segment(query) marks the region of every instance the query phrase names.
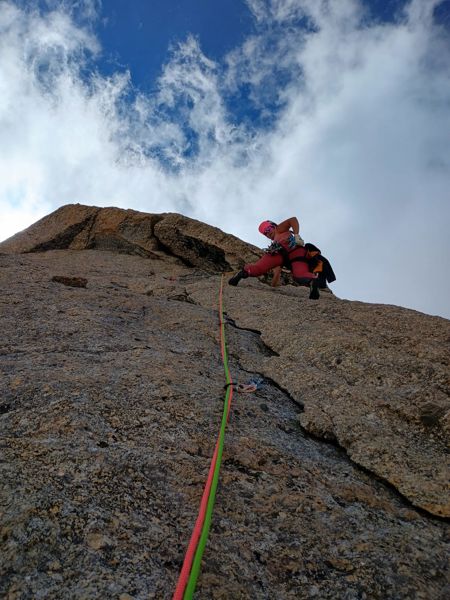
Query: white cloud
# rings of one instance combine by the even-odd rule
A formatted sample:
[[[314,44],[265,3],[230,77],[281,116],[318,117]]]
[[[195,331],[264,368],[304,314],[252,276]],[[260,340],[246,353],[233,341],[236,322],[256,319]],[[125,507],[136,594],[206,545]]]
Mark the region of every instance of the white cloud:
[[[165,67],[159,81],[159,92],[156,102],[156,110],[168,108],[177,110],[178,120],[182,119],[186,127],[198,137],[198,159],[205,159],[211,163],[211,153],[216,154],[229,145],[238,137],[238,129],[228,122],[223,100],[220,93],[217,69],[217,65],[202,53],[198,40],[189,35],[185,43],[179,45],[173,53],[171,61]],[[185,163],[187,159],[179,161]]]
[[[0,238],[7,237],[58,206],[71,202],[129,207],[151,212],[178,211],[218,226],[256,244],[265,244],[256,231],[259,220],[299,216],[304,238],[317,243],[332,262],[339,278],[334,287],[339,296],[375,302],[390,302],[449,316],[449,285],[442,275],[449,257],[448,237],[450,173],[450,47],[447,34],[433,22],[433,10],[440,1],[412,1],[394,24],[370,24],[358,0],[247,0],[257,23],[257,31],[217,65],[202,53],[201,41],[191,36],[172,50],[172,59],[164,68],[156,95],[133,94],[132,73],[118,73],[107,79],[94,71],[95,57],[101,49],[89,21],[99,17],[100,2],[77,2],[77,18],[64,2],[53,3],[53,11],[44,15],[9,1],[0,2],[0,206],[2,214]],[[254,110],[273,115],[262,129],[238,121],[227,109],[227,100],[245,87]],[[301,18],[310,25],[307,29],[298,26]],[[91,68],[89,80],[81,73]]]

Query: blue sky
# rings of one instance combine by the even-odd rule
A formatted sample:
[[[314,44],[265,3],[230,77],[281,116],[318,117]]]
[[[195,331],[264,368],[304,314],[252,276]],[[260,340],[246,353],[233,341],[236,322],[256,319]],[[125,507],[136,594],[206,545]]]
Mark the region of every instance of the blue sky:
[[[224,2],[212,2],[208,0],[181,0],[170,2],[166,0],[153,0],[149,2],[120,0],[103,3],[100,20],[95,29],[102,41],[104,56],[101,68],[114,69],[121,65],[131,70],[134,84],[147,91],[152,90],[165,62],[170,58],[169,47],[178,42],[183,42],[189,33],[199,36],[205,54],[214,60],[220,60],[254,30],[254,22],[248,6],[241,0],[228,0]]]
[[[117,206],[150,212],[176,211],[212,224],[259,246],[265,245],[256,228],[261,219],[281,220],[294,215],[300,219],[302,237],[317,244],[330,259],[339,277],[333,288],[339,297],[396,304],[450,317],[450,283],[442,277],[443,264],[449,260],[450,118],[450,0],[181,0],[172,2],[159,0],[0,0],[0,240],[8,237],[63,204],[76,202],[100,206]],[[439,294],[432,286],[439,280]]]
[[[119,69],[129,70],[134,87],[145,93],[154,93],[165,63],[170,61],[171,50],[179,43],[183,43],[188,35],[193,35],[199,40],[203,53],[220,65],[229,52],[267,25],[256,23],[250,6],[243,0],[212,1],[208,0],[152,0],[148,2],[141,0],[108,0],[99,5],[98,20],[94,25],[95,33],[101,41],[102,51],[96,65],[105,74],[110,74]],[[235,121],[243,120],[259,127],[269,126],[276,117],[280,106],[267,90],[264,104],[257,105],[251,100],[248,88],[244,83],[237,92],[224,97],[227,107]],[[391,23],[400,15],[408,0],[362,0],[361,5],[366,9],[366,22]],[[275,89],[297,74],[288,69],[280,69],[275,74],[273,85]],[[436,8],[435,15],[437,20],[445,24],[450,16],[450,0]],[[266,34],[268,42],[276,43],[277,32],[273,33],[268,26]],[[308,21],[295,20],[291,26],[308,27]]]
[[[134,84],[147,91],[152,90],[165,62],[170,59],[169,48],[175,43],[184,41],[189,33],[199,37],[204,54],[216,61],[221,61],[225,55],[258,29],[250,9],[244,0],[213,1],[209,0],[150,0],[109,0],[103,2],[95,28],[97,34],[101,40],[103,52],[99,65],[102,70],[111,72],[121,67],[130,69]],[[367,10],[367,20],[387,23],[393,22],[407,3],[407,0],[365,0],[361,3]],[[438,22],[450,25],[450,0],[436,7],[435,15]]]
[[[221,61],[225,55],[256,31],[257,27],[249,7],[244,0],[228,0],[224,1],[204,0],[149,0],[109,0],[102,3],[99,21],[94,28],[102,43],[103,55],[98,64],[107,73],[121,67],[130,69],[134,84],[145,91],[154,89],[155,81],[161,73],[163,64],[170,59],[169,48],[175,43],[184,41],[187,35],[191,33],[200,39],[203,52],[215,61]],[[406,4],[408,0],[364,0],[363,4],[368,10],[368,20],[375,20],[381,22],[392,22]],[[444,23],[450,18],[450,0],[437,7],[435,12],[438,20]]]

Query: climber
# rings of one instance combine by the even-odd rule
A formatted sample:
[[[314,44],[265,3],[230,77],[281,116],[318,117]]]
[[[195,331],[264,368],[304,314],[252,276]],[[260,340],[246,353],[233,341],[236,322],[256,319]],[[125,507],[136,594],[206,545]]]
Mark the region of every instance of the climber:
[[[272,241],[264,256],[255,263],[247,265],[229,280],[230,285],[237,286],[241,278],[256,277],[264,274],[273,269],[275,270],[274,275],[273,285],[277,285],[280,277],[281,267],[285,266],[291,270],[294,280],[301,285],[310,286],[310,299],[319,299],[319,288],[328,289],[326,281],[332,282],[336,279],[328,261],[320,255],[320,250],[312,244],[305,244],[299,234],[299,223],[296,217],[291,217],[278,225],[271,221],[265,221],[260,224],[259,231]]]

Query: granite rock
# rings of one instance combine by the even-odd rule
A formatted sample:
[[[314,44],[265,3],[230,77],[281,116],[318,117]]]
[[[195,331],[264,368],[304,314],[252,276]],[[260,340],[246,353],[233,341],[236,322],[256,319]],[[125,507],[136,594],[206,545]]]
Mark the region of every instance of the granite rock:
[[[151,214],[116,208],[101,208],[75,204],[64,206],[40,220],[26,230],[19,233],[0,244],[0,253],[13,253],[40,252],[56,249],[96,249],[113,251],[126,254],[163,259],[168,263],[171,257],[184,264],[214,272],[240,268],[243,264],[257,259],[261,254],[260,250],[219,229],[181,215],[172,213]]]
[[[258,251],[218,231],[177,215],[157,215],[73,205],[0,246],[2,337],[0,341],[1,398],[0,403],[0,596],[9,600],[77,598],[171,598],[196,517],[223,410],[224,378],[219,341],[218,300],[222,271],[258,255]],[[449,597],[447,451],[449,431],[448,376],[449,321],[398,307],[349,302],[324,293],[318,302],[309,301],[306,289],[288,285],[275,289],[249,278],[236,288],[224,287],[229,362],[233,378],[241,384],[262,376],[262,386],[254,393],[235,393],[226,435],[222,469],[212,525],[196,593],[197,599],[443,599]],[[52,281],[54,275],[88,280],[85,288],[66,286]]]
[[[318,303],[308,301],[306,290],[289,286],[276,291],[258,282],[246,280],[235,290],[228,293],[227,304],[230,313],[239,327],[260,331],[262,341],[275,353],[256,364],[252,360],[246,365],[273,379],[305,408],[298,420],[313,435],[337,442],[355,462],[389,482],[414,505],[438,516],[450,517],[449,462],[449,427],[450,405],[449,356],[450,324],[448,320],[393,306],[344,301],[324,293]],[[205,302],[209,292],[200,290],[193,297]]]

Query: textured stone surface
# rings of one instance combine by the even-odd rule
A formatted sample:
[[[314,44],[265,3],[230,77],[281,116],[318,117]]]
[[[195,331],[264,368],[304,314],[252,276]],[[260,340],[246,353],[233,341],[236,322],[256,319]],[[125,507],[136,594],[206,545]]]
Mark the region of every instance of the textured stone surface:
[[[260,250],[218,229],[181,215],[172,213],[150,214],[116,208],[101,208],[75,204],[64,206],[39,221],[26,230],[0,244],[0,253],[38,252],[59,249],[97,249],[155,258],[163,258],[167,263],[171,255],[185,264],[215,272],[239,268],[246,262],[255,261],[261,254]]]
[[[173,256],[179,231],[223,250],[226,262],[230,262],[232,240],[215,240],[210,228],[197,233],[173,216],[174,228],[162,233],[169,242],[166,250],[129,229],[127,240],[138,239],[147,253],[71,249],[0,255],[2,337],[0,341],[1,398],[0,403],[0,596],[11,600],[43,598],[171,598],[195,519],[222,415],[224,378],[218,341],[217,301],[220,276],[202,268],[189,268]],[[448,524],[434,515],[446,515],[445,445],[448,438],[448,358],[449,322],[401,308],[349,302],[324,294],[319,302],[308,301],[306,289],[287,286],[275,290],[257,281],[244,280],[237,288],[224,288],[231,373],[243,384],[259,373],[266,382],[255,394],[235,394],[226,436],[223,466],[211,531],[195,598],[441,599],[448,598]],[[88,280],[85,288],[71,287],[50,281],[55,275]],[[102,248],[118,229],[106,220]]]
[[[315,435],[338,442],[354,461],[387,480],[414,504],[436,515],[450,516],[449,472],[450,404],[449,389],[449,353],[450,321],[398,307],[343,301],[324,293],[318,303],[307,301],[305,289],[288,286],[276,292],[261,283],[247,280],[234,291],[229,291],[227,302],[230,312],[239,326],[261,331],[263,341],[278,355],[266,358],[260,363],[247,365],[274,379],[305,407],[299,421],[305,428]],[[205,303],[210,291],[199,289],[198,295]]]
[[[53,282],[60,283],[67,286],[74,287],[81,287],[85,288],[87,285],[87,279],[79,277],[70,277],[54,275],[51,280]]]

